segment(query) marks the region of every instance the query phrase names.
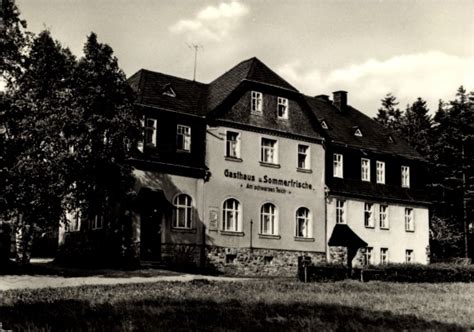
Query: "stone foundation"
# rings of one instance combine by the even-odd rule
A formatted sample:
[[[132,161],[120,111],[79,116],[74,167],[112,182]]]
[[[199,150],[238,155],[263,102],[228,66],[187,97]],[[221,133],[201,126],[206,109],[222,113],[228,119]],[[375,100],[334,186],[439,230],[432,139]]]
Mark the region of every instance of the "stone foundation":
[[[266,249],[232,248],[207,247],[206,263],[218,271],[230,275],[255,276],[268,276],[293,277],[297,275],[299,257],[309,257],[312,263],[326,262],[326,257],[325,253],[315,252],[291,251],[284,250]]]
[[[329,249],[329,263],[346,265],[347,264],[347,260],[348,254],[347,247],[341,246],[330,246]]]

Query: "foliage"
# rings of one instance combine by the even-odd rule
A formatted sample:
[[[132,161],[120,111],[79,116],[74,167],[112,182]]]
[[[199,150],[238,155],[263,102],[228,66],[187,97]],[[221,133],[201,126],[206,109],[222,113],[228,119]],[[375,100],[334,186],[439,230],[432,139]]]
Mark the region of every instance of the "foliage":
[[[419,97],[412,105],[408,105],[403,115],[400,120],[400,126],[399,131],[406,140],[412,146],[423,156],[427,156],[430,151],[431,143],[431,138],[432,120],[429,114],[429,110],[426,104],[426,101]]]
[[[410,330],[414,329],[431,330],[463,330],[472,327],[474,314],[472,304],[473,284],[409,284],[372,282],[364,283],[349,281],[330,283],[307,283],[273,280],[256,280],[237,282],[203,280],[191,282],[167,282],[106,286],[86,286],[82,287],[33,290],[26,289],[3,292],[0,297],[0,318],[4,328],[16,330],[34,329],[68,330],[116,330],[120,331],[139,330],[296,330]]]
[[[387,128],[394,130],[398,130],[400,126],[400,122],[402,114],[401,110],[396,106],[399,104],[396,97],[389,93],[381,101],[382,107],[378,109],[378,113],[375,119],[377,121],[382,125]]]
[[[24,52],[27,45],[28,35],[25,31],[26,25],[26,21],[20,19],[19,15],[19,11],[13,0],[3,0],[0,9],[0,78],[9,83],[14,75],[21,71],[21,65],[24,58]]]

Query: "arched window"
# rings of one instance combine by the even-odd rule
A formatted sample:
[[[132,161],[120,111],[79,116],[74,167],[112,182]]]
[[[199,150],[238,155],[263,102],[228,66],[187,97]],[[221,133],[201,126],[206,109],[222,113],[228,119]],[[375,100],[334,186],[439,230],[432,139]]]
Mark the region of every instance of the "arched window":
[[[234,232],[240,231],[241,207],[239,201],[233,198],[230,198],[225,201],[223,205],[223,222],[222,229],[225,231],[236,231]]]
[[[304,207],[300,207],[296,212],[296,236],[298,237],[302,237],[307,238],[311,237],[311,217],[309,209],[308,209]]]
[[[274,204],[270,203],[265,203],[267,204],[262,205],[260,215],[260,230],[261,234],[274,235],[278,235],[278,210]]]
[[[180,194],[175,197],[174,201],[175,211],[173,225],[173,227],[178,228],[191,228],[192,224],[192,198],[185,194]]]

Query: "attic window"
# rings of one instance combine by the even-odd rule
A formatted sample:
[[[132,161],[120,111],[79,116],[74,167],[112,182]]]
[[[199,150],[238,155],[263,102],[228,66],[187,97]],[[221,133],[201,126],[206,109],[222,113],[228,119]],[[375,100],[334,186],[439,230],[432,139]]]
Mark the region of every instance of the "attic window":
[[[363,136],[361,130],[358,128],[357,128],[354,133],[354,135],[358,137],[362,137]]]
[[[176,93],[175,92],[171,86],[170,84],[167,84],[164,89],[162,94],[166,96],[173,97],[173,98],[176,97]]]
[[[394,143],[394,139],[393,138],[390,134],[387,139],[388,142],[392,144]]]
[[[321,127],[324,129],[329,129],[327,124],[323,119],[321,122]]]

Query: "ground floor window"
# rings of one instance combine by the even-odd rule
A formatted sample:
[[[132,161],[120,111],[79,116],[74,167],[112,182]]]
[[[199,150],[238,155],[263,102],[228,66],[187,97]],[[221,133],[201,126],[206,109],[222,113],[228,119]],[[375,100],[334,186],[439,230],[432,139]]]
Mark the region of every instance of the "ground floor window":
[[[223,222],[222,229],[225,231],[234,231],[236,232],[240,230],[241,206],[240,202],[235,199],[231,198],[225,201],[223,205]]]
[[[363,265],[366,266],[372,265],[372,256],[373,248],[371,247],[366,247],[364,251],[363,260]]]
[[[278,235],[278,210],[274,204],[271,203],[267,203],[263,205],[262,204],[260,216],[261,222],[261,234],[274,235]]]
[[[405,262],[408,263],[412,263],[414,261],[414,257],[413,250],[409,249],[407,249],[405,253]]]
[[[388,248],[381,248],[380,251],[380,264],[383,265],[388,264]]]
[[[310,210],[304,207],[302,207],[297,210],[296,215],[296,236],[299,237],[303,237],[307,238],[311,237],[310,228]]]
[[[175,211],[174,209],[173,227],[178,228],[192,228],[192,198],[185,194],[180,194],[175,197],[174,201]]]

